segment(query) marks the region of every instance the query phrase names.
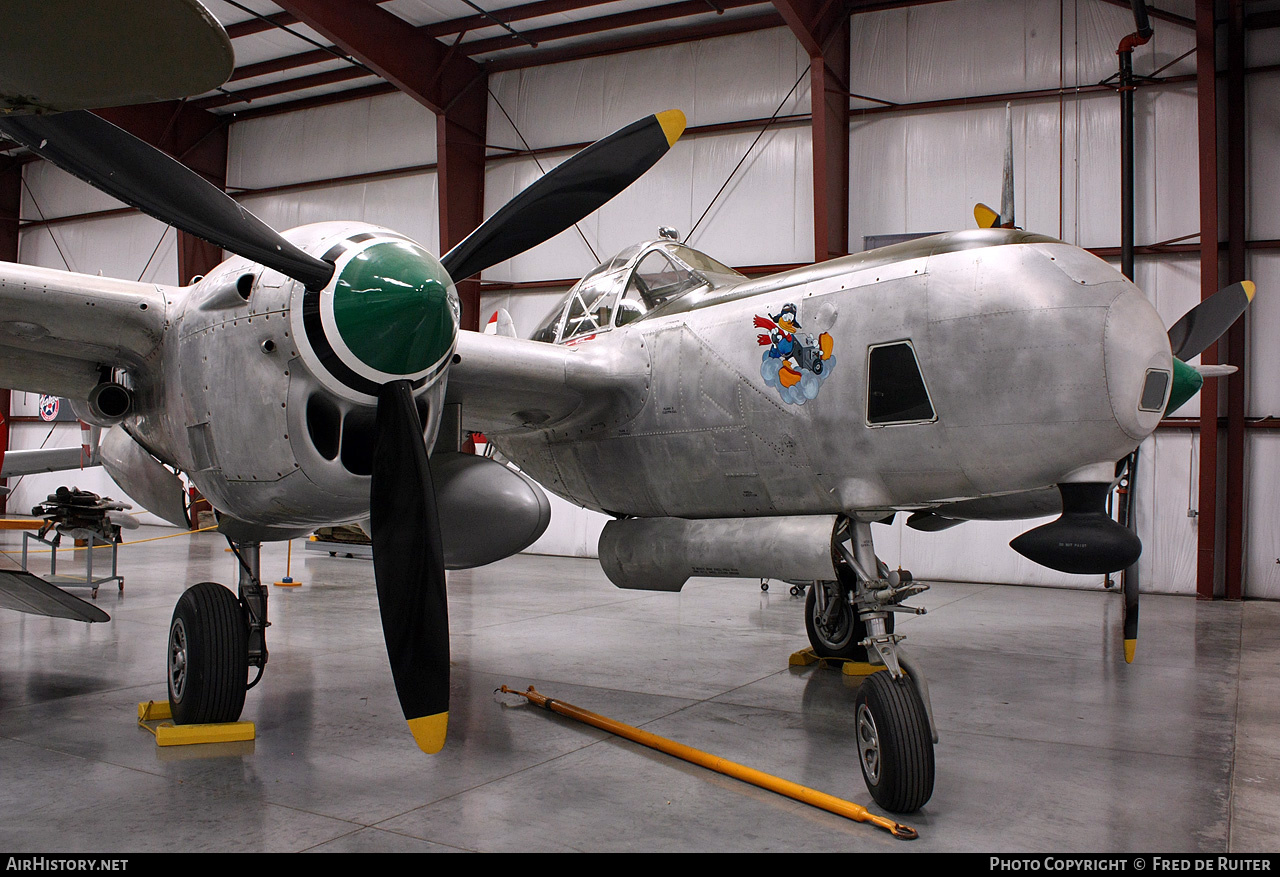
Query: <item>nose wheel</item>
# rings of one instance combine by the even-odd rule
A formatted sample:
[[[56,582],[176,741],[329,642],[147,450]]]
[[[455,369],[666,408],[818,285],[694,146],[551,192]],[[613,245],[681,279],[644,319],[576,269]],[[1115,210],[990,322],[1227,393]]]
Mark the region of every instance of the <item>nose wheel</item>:
[[[886,810],[897,813],[909,813],[920,809],[932,795],[935,770],[934,751],[928,716],[915,684],[905,675],[895,679],[885,670],[865,678],[855,697],[857,751],[864,780],[875,801]]]
[[[202,582],[186,590],[178,600],[171,621],[167,654],[167,680],[171,713],[176,724],[218,724],[238,721],[244,706],[249,665],[264,667],[268,657],[264,641],[267,601],[258,573],[261,547],[255,542],[242,542],[232,546],[241,569],[239,594],[215,582]]]
[[[901,605],[906,599],[928,589],[902,570],[892,572],[875,557],[869,521],[843,520],[833,538],[835,550],[835,580],[814,582],[807,591],[805,609],[806,631],[817,656],[884,666],[864,679],[854,698],[855,748],[864,780],[874,800],[888,812],[909,813],[920,809],[931,798],[935,773],[934,746],[937,740],[929,704],[928,686],[922,671],[901,649],[902,636],[894,633],[893,614],[902,611],[923,614],[924,610]]]
[[[245,698],[248,661],[246,639],[248,627],[243,607],[235,594],[223,586],[213,582],[202,582],[185,591],[176,605],[170,627],[167,668],[169,700],[175,723],[182,724],[221,723],[237,721],[242,710]]]

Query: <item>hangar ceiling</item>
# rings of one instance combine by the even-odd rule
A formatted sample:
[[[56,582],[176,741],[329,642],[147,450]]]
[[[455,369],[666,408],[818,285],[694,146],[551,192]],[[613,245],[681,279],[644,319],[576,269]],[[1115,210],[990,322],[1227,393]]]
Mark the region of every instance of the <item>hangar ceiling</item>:
[[[192,98],[193,105],[217,114],[234,113],[241,117],[343,99],[388,92],[396,87],[379,73],[383,64],[363,64],[334,43],[347,44],[354,33],[382,25],[400,31],[410,25],[420,37],[438,44],[445,63],[464,57],[492,72],[775,27],[828,15],[835,2],[799,2],[792,0],[533,0],[284,0],[207,0],[206,4],[231,35],[238,62],[234,74],[220,90]],[[850,14],[941,2],[949,0],[846,0],[841,4]],[[421,64],[421,56],[399,40],[387,40],[377,47],[378,59],[391,67],[401,61]],[[1153,18],[1172,18],[1189,25],[1187,19],[1152,9]],[[313,27],[317,19],[327,19],[333,25]],[[1103,0],[1127,8],[1129,0]]]

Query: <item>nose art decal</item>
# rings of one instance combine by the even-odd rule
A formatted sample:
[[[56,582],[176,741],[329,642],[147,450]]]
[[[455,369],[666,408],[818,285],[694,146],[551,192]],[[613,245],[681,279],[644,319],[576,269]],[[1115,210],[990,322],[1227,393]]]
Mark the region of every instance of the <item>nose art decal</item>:
[[[786,303],[776,315],[754,315],[754,327],[765,331],[757,334],[757,344],[769,348],[762,353],[761,374],[766,383],[777,390],[784,402],[800,405],[816,397],[823,383],[835,368],[836,360],[832,353],[834,345],[832,336],[824,331],[815,338],[813,334],[799,332],[803,327],[798,320],[798,312],[795,303]]]

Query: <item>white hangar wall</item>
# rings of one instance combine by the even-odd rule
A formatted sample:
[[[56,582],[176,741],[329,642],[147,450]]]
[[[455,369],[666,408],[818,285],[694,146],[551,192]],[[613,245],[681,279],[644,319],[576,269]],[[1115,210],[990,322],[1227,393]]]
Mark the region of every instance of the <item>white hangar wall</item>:
[[[1095,0],[956,0],[854,17],[851,90],[897,103],[1048,89],[1066,93],[1013,104],[1018,224],[1084,246],[1119,245],[1119,108],[1114,93],[1074,92],[1114,73],[1116,43],[1133,28],[1128,10]],[[588,142],[651,112],[678,106],[693,127],[809,112],[808,57],[783,28],[491,75],[488,142],[500,148],[543,148]],[[278,228],[334,217],[363,219],[395,228],[435,248],[437,233],[434,116],[406,97],[389,95],[234,123],[230,135],[229,187],[265,191],[240,195],[244,204]],[[866,235],[971,228],[974,202],[998,203],[1005,126],[1003,103],[855,114],[850,121],[850,248],[858,252]],[[687,234],[756,137],[757,129],[690,134],[642,180],[574,230],[485,273],[485,281],[571,281],[605,257],[669,224]],[[692,236],[691,243],[734,266],[804,262],[812,255],[810,128],[795,123],[778,125],[762,138]],[[1199,223],[1195,85],[1191,81],[1137,91],[1137,241],[1141,245],[1195,234]],[[1143,590],[1194,593],[1196,547],[1197,437],[1191,430],[1163,430],[1144,444],[1138,496]],[[934,535],[903,528],[901,520],[890,529],[876,527],[882,555],[926,577],[1098,586],[1098,578],[1062,576],[1029,563],[1007,549],[1007,541],[1030,524],[971,524]],[[145,217],[126,215],[29,230],[22,237],[22,261],[63,268],[51,231],[75,270],[138,278],[163,228]],[[1280,537],[1268,523],[1280,498],[1280,434],[1251,429],[1247,437],[1247,594],[1280,598]],[[1280,287],[1280,252],[1254,249],[1249,267],[1262,292],[1251,317],[1247,414],[1258,418],[1280,410],[1280,383],[1271,378],[1279,364],[1280,300],[1266,291]],[[1199,266],[1195,256],[1138,258],[1137,279],[1169,325],[1199,299]],[[1248,77],[1248,167],[1262,170],[1276,163],[1280,73]],[[42,163],[28,165],[27,181],[46,217],[114,206],[114,202]],[[1193,74],[1192,31],[1157,19],[1155,39],[1133,56],[1137,73]],[[552,526],[535,551],[591,556],[603,518],[555,499]],[[527,336],[565,291],[562,286],[485,294],[481,315],[505,306]],[[1249,239],[1280,239],[1280,181],[1257,171],[1250,176]],[[540,173],[533,158],[502,158],[495,148],[486,175],[486,211],[490,213]],[[1252,33],[1246,64],[1280,61],[1280,33]],[[147,271],[147,279],[173,283],[176,268],[171,231]],[[314,180],[384,172],[384,177],[276,190]],[[42,439],[45,430],[23,423],[14,444]],[[1192,0],[1168,0],[1169,10],[1191,17]],[[545,169],[568,156],[567,149],[539,156]],[[39,218],[35,206],[24,197],[23,218]],[[1195,399],[1179,415],[1199,414]]]

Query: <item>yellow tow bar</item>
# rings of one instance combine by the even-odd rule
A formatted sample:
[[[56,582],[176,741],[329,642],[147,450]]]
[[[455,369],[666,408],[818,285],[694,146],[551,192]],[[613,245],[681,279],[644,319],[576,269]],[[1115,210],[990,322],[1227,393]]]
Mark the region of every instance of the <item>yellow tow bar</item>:
[[[536,705],[640,744],[742,781],[855,821],[870,823],[888,831],[899,839],[912,840],[918,837],[917,830],[872,813],[862,806],[759,771],[710,754],[543,695],[532,686],[526,691],[518,691],[503,685],[498,691],[523,696]]]

